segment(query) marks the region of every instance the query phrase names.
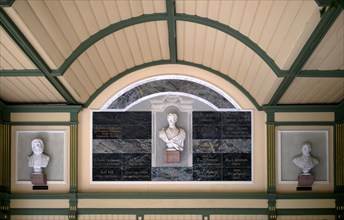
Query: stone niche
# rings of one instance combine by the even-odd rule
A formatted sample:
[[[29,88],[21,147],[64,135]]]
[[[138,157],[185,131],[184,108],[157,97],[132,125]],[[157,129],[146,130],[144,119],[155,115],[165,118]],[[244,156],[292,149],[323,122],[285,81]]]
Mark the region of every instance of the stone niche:
[[[138,85],[106,105],[105,111],[93,111],[93,126],[92,181],[97,182],[126,181],[231,181],[246,182],[252,180],[252,157],[251,152],[252,116],[251,111],[243,111],[220,94],[201,84],[184,80],[161,80]],[[169,126],[167,119],[167,113],[175,113],[179,116],[175,126],[182,129],[186,132],[183,148],[179,153],[181,159],[174,161],[168,161],[164,160],[167,145],[159,136],[159,131]],[[212,98],[217,96],[217,102],[211,103]],[[183,93],[174,91],[185,91]]]

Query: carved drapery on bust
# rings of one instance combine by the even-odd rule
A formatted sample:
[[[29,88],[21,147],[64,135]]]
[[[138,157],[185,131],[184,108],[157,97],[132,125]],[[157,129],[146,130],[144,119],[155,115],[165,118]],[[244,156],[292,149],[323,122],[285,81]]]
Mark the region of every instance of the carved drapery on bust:
[[[160,138],[165,142],[167,147],[166,151],[183,151],[184,143],[186,136],[185,130],[181,128],[177,128],[175,124],[177,123],[178,117],[176,113],[171,113],[167,114],[167,119],[169,126],[168,128],[162,128],[159,132],[159,138]]]
[[[41,174],[42,172],[42,168],[48,167],[47,166],[49,162],[49,156],[43,154],[44,148],[44,144],[42,140],[38,138],[36,138],[32,140],[31,145],[31,146],[33,153],[32,155],[28,157],[28,165],[29,167],[33,167],[33,173],[36,174]]]
[[[302,154],[297,156],[293,158],[292,162],[303,171],[302,175],[310,175],[310,170],[319,163],[318,159],[312,156],[311,157],[310,151],[311,153],[311,144],[309,143],[304,143],[301,148],[301,150]]]

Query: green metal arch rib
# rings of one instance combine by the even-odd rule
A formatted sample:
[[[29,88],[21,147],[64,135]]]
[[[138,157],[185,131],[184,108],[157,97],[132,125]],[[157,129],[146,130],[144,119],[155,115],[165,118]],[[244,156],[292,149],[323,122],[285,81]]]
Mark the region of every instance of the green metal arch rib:
[[[158,21],[169,21],[169,15],[165,13],[160,13],[158,14],[144,15],[129,19],[125,20],[112,24],[89,37],[88,39],[83,42],[76,48],[59,68],[58,70],[52,72],[59,75],[63,75],[76,59],[90,47],[108,35],[125,28],[135,25],[147,22]],[[213,20],[192,15],[180,14],[176,14],[174,18],[176,20],[186,21],[189,22],[196,23],[208,26],[225,33],[231,36],[244,44],[256,53],[273,71],[278,77],[283,76],[285,71],[281,70],[274,61],[266,52],[249,38],[238,31],[234,29],[229,26]]]

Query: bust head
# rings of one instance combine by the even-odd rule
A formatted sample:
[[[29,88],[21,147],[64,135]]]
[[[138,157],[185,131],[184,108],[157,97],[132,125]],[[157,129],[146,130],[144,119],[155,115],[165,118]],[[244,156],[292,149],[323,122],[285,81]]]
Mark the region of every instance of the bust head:
[[[308,157],[310,156],[311,148],[311,144],[309,143],[304,143],[301,148],[301,151],[304,156]]]
[[[36,138],[32,140],[31,145],[33,153],[37,155],[42,154],[44,150],[44,144],[42,140],[38,138]]]
[[[168,113],[167,116],[167,120],[170,126],[175,124],[177,122],[178,118],[177,114],[175,113]]]

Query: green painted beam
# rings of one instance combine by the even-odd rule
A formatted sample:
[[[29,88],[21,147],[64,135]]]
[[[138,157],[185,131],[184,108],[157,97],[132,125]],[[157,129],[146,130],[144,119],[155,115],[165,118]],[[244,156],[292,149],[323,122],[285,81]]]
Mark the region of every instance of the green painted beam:
[[[10,209],[10,213],[11,217],[13,215],[68,215],[69,211],[69,209],[67,208],[46,208],[48,209],[40,208],[31,208],[33,209],[27,208],[12,208]]]
[[[268,112],[332,112],[336,111],[339,107],[339,105],[329,104],[326,104],[322,105],[273,105],[275,106],[264,105],[262,106],[262,110]]]
[[[0,9],[0,21],[1,25],[8,34],[18,46],[34,64],[45,76],[46,78],[52,85],[64,98],[68,103],[73,104],[77,104],[77,102],[74,98],[57,78],[51,75],[51,71],[49,67],[30,43],[4,11],[1,7]]]
[[[343,10],[339,8],[335,9],[333,8],[326,12],[307,41],[297,57],[291,67],[290,67],[288,76],[285,78],[283,80],[279,87],[271,99],[268,105],[276,105],[282,97],[292,83],[295,77],[296,77],[308,60],[323,38],[331,27],[341,12]]]
[[[344,70],[301,70],[297,75],[297,77],[313,77],[330,78],[343,78],[344,76]]]
[[[46,76],[40,70],[36,69],[28,70],[30,69],[24,69],[22,70],[0,70],[0,77],[28,77],[35,76],[33,77]]]
[[[176,29],[175,10],[175,0],[166,0],[166,4],[168,17],[167,24],[168,22],[168,35],[169,43],[170,57],[171,63],[176,63],[177,59],[177,51]]]
[[[275,62],[265,51],[249,38],[238,31],[234,29],[229,26],[213,20],[207,18],[203,18],[198,16],[183,14],[176,14],[174,19],[178,20],[190,22],[208,26],[227,34],[233,37],[244,44],[257,54],[272,70],[276,75],[276,76],[280,77],[286,74],[286,71],[280,69]]]
[[[11,4],[13,4],[15,0],[0,0],[0,7],[9,7],[13,5]]]
[[[82,108],[82,106],[80,105],[6,105],[5,110],[9,112],[68,112],[72,113],[79,112]]]

